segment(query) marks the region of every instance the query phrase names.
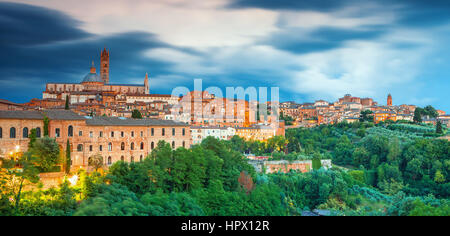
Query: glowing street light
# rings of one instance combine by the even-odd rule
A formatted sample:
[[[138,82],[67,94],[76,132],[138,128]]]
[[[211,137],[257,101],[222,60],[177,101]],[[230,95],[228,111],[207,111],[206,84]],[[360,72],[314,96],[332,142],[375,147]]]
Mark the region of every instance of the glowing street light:
[[[73,176],[67,180],[71,183],[72,187],[74,184],[75,186],[78,180],[78,175],[75,175]]]

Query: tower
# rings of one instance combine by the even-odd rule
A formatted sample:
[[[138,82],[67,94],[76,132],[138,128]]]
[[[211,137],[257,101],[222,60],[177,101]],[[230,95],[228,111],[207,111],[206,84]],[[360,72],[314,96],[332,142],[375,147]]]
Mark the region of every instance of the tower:
[[[145,92],[144,90],[145,94],[149,94],[149,86],[148,73],[146,73],[144,82]]]
[[[101,78],[104,82],[106,84],[110,83],[109,82],[109,52],[108,50],[107,52],[105,47],[104,49],[101,53],[101,57],[100,74]]]
[[[392,98],[391,94],[388,94],[387,102],[387,106],[392,106]]]

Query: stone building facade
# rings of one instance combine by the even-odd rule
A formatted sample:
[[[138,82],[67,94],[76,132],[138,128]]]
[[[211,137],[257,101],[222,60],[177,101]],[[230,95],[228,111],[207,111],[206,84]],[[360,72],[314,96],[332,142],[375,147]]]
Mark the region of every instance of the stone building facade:
[[[38,137],[43,136],[44,115],[49,118],[49,137],[55,138],[58,144],[65,150],[68,139],[71,146],[72,168],[87,167],[89,157],[99,153],[103,158],[104,165],[108,166],[120,160],[128,162],[135,162],[142,161],[157,145],[159,141],[166,141],[174,148],[183,147],[190,148],[190,130],[188,124],[171,121],[150,119],[129,119],[120,117],[85,117],[68,110],[46,110],[45,112],[33,111],[0,111],[0,157],[4,158],[15,152],[25,152],[28,147],[28,136],[31,129],[35,128],[39,130]]]

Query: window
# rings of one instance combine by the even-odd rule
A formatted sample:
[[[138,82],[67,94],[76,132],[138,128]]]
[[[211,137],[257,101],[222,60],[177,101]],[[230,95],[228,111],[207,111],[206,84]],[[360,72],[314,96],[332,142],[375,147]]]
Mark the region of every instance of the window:
[[[0,126],[0,138],[2,138],[2,128]]]
[[[140,134],[141,137],[143,137],[143,131],[141,131]]]
[[[172,128],[172,136],[175,136],[175,128]]]
[[[11,127],[10,130],[10,138],[16,138],[16,129],[13,127]]]
[[[109,143],[108,146],[108,151],[112,151],[112,143]]]
[[[185,128],[183,128],[182,131],[182,135],[185,136]]]
[[[140,149],[143,150],[144,148],[144,143],[142,141],[140,144]]]
[[[110,155],[107,159],[107,164],[110,165],[112,164],[112,160]]]
[[[23,138],[28,138],[28,128],[26,127],[24,128],[23,129]]]
[[[93,150],[93,146],[91,144],[89,147],[89,151],[92,152]]]
[[[123,141],[121,144],[121,150],[125,150],[125,143]]]
[[[99,151],[102,151],[102,145],[99,145]]]
[[[78,144],[77,147],[77,151],[79,152],[83,151],[83,145],[82,144]]]
[[[93,138],[93,131],[90,131],[89,136],[91,138]]]
[[[165,136],[165,128],[162,128],[162,136]]]
[[[151,142],[151,148],[153,151],[154,147],[154,142]]]
[[[124,132],[122,130],[121,135],[121,137],[124,137]]]
[[[131,131],[131,137],[134,137],[134,131]]]
[[[130,149],[133,150],[134,150],[134,143],[132,142],[130,146]]]
[[[175,148],[175,141],[172,141],[172,148]]]
[[[143,160],[143,155],[140,155],[140,162],[144,161]]]
[[[68,137],[73,137],[73,126],[70,125],[68,128]]]
[[[114,137],[114,131],[111,132],[111,137]]]
[[[83,133],[80,129],[79,134],[79,136],[83,136]]]
[[[99,133],[99,137],[103,137],[103,132],[101,130]]]
[[[58,137],[56,138],[60,137],[60,130],[61,129],[57,128],[55,130],[55,137]]]
[[[124,156],[121,156],[121,161],[124,161]]]
[[[37,127],[36,130],[36,137],[39,138],[41,137],[41,131],[40,127]]]
[[[151,136],[154,136],[154,128],[151,128]]]
[[[183,141],[182,144],[183,147],[185,147],[185,141]]]

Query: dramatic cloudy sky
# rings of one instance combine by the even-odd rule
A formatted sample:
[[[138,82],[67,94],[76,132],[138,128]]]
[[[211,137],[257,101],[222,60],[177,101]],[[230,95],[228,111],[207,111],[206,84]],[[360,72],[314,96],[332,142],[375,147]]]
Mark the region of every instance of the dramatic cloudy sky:
[[[374,98],[381,103],[385,103],[387,94],[392,92],[395,104],[416,104],[422,106],[431,104],[450,113],[450,1],[392,0],[361,1],[355,0],[132,0],[21,0],[10,2],[0,1],[0,97],[23,103],[34,97],[40,97],[46,82],[80,82],[88,70],[93,59],[98,65],[100,49],[108,47],[111,53],[111,83],[142,83],[146,71],[151,76],[151,93],[170,93],[175,86],[193,87],[193,78],[202,78],[205,86],[244,86],[280,86],[280,100],[293,100],[303,102],[319,99],[333,100],[347,93],[357,96]]]

